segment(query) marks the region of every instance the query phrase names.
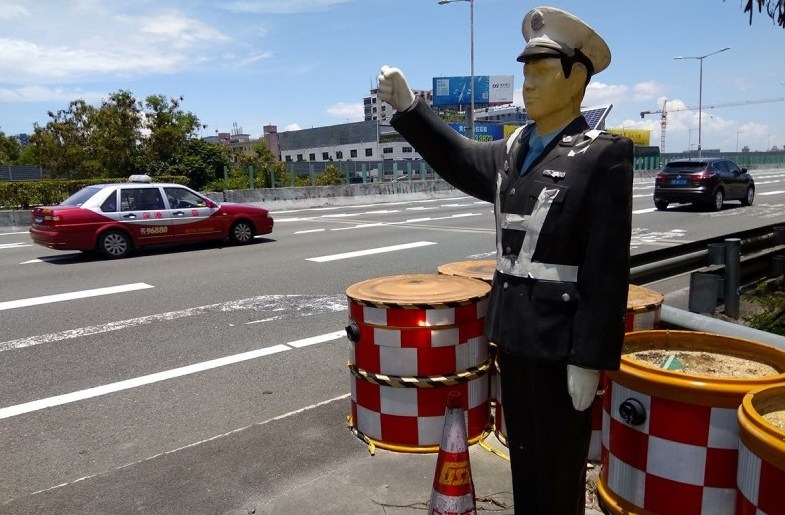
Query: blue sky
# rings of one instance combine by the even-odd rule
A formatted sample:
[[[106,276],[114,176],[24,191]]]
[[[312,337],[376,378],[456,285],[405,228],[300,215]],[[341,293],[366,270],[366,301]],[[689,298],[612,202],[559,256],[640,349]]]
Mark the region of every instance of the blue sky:
[[[437,0],[107,0],[0,0],[0,129],[8,135],[33,131],[33,123],[46,124],[48,111],[63,109],[77,97],[96,105],[112,91],[128,90],[140,100],[151,94],[185,98],[182,105],[208,126],[203,135],[238,130],[259,138],[264,124],[276,124],[281,131],[362,120],[362,98],[374,86],[381,64],[401,67],[414,89],[431,89],[434,76],[470,75],[469,4],[466,0],[438,6]],[[601,0],[568,0],[543,4],[511,0],[474,0],[475,75],[514,75],[515,103],[521,102],[522,68],[515,60],[523,45],[520,27],[523,15],[535,5],[552,5],[569,11],[590,23],[606,40],[613,54],[611,66],[591,81],[584,105],[613,104],[607,126],[651,130],[651,144],[660,144],[660,115],[639,116],[641,111],[660,109],[665,98],[670,108],[698,107],[699,60],[673,60],[675,56],[702,56],[728,46],[732,49],[704,59],[702,148],[733,151],[746,145],[753,151],[785,145],[785,101],[710,108],[706,106],[785,97],[785,60],[781,59],[785,33],[764,14],[755,14],[751,27],[743,10],[743,0]],[[669,113],[665,147],[667,152],[697,148],[698,110]]]

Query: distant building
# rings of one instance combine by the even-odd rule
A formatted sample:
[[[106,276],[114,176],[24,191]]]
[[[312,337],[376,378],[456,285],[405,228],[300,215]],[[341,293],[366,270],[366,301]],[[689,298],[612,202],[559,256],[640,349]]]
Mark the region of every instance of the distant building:
[[[369,94],[363,98],[364,121],[281,132],[272,124],[264,126],[262,139],[252,140],[247,134],[235,133],[219,133],[204,140],[225,144],[237,152],[251,152],[254,145],[263,141],[268,149],[282,161],[287,163],[346,161],[401,161],[422,159],[418,152],[389,125],[395,110],[387,103],[378,98],[378,89],[371,89]],[[515,127],[528,123],[525,109],[519,106],[505,105],[484,107],[475,110],[476,138],[482,140],[505,138]],[[583,113],[591,127],[603,129],[606,116],[613,106],[606,105],[582,109]],[[415,95],[433,107],[433,96],[430,90],[414,90]],[[466,130],[463,124],[450,123],[457,131],[462,133]],[[461,114],[440,107],[440,114]]]

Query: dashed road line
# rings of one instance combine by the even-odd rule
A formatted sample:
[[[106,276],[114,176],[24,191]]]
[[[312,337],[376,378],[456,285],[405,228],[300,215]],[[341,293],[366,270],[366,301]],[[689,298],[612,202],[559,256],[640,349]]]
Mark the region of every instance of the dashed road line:
[[[325,262],[351,258],[389,252],[433,245],[437,242],[419,241],[418,242],[368,249],[337,254],[316,257],[310,258],[306,258],[307,261],[320,262]]]
[[[28,413],[92,398],[197,373],[287,351],[338,339],[346,335],[345,331],[341,330],[312,337],[232,355],[147,375],[86,389],[6,407],[0,409],[0,419],[13,417]]]
[[[122,285],[71,292],[35,297],[10,301],[0,302],[0,311],[31,306],[72,300],[128,292],[155,287],[145,283],[133,283]]]

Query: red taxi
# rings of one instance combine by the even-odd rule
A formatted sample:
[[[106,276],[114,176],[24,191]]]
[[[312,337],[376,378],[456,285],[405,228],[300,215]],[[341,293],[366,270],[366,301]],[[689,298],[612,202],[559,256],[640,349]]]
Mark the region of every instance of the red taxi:
[[[148,175],[130,176],[128,183],[91,185],[83,188],[58,205],[37,207],[32,210],[30,234],[34,242],[50,248],[64,250],[97,251],[107,258],[125,258],[134,248],[152,245],[226,239],[235,244],[249,243],[255,236],[272,233],[274,221],[266,209],[244,204],[218,203],[182,185],[165,183],[153,183]]]

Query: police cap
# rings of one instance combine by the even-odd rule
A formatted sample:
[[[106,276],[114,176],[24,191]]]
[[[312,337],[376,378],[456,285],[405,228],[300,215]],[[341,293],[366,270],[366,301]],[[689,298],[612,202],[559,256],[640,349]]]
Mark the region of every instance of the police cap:
[[[588,25],[580,19],[569,13],[558,8],[541,6],[534,8],[525,15],[522,24],[522,30],[524,38],[527,44],[517,59],[520,62],[551,56],[559,58],[566,57],[590,65],[589,75],[595,74],[605,69],[609,65],[611,58],[610,50],[604,40]]]

